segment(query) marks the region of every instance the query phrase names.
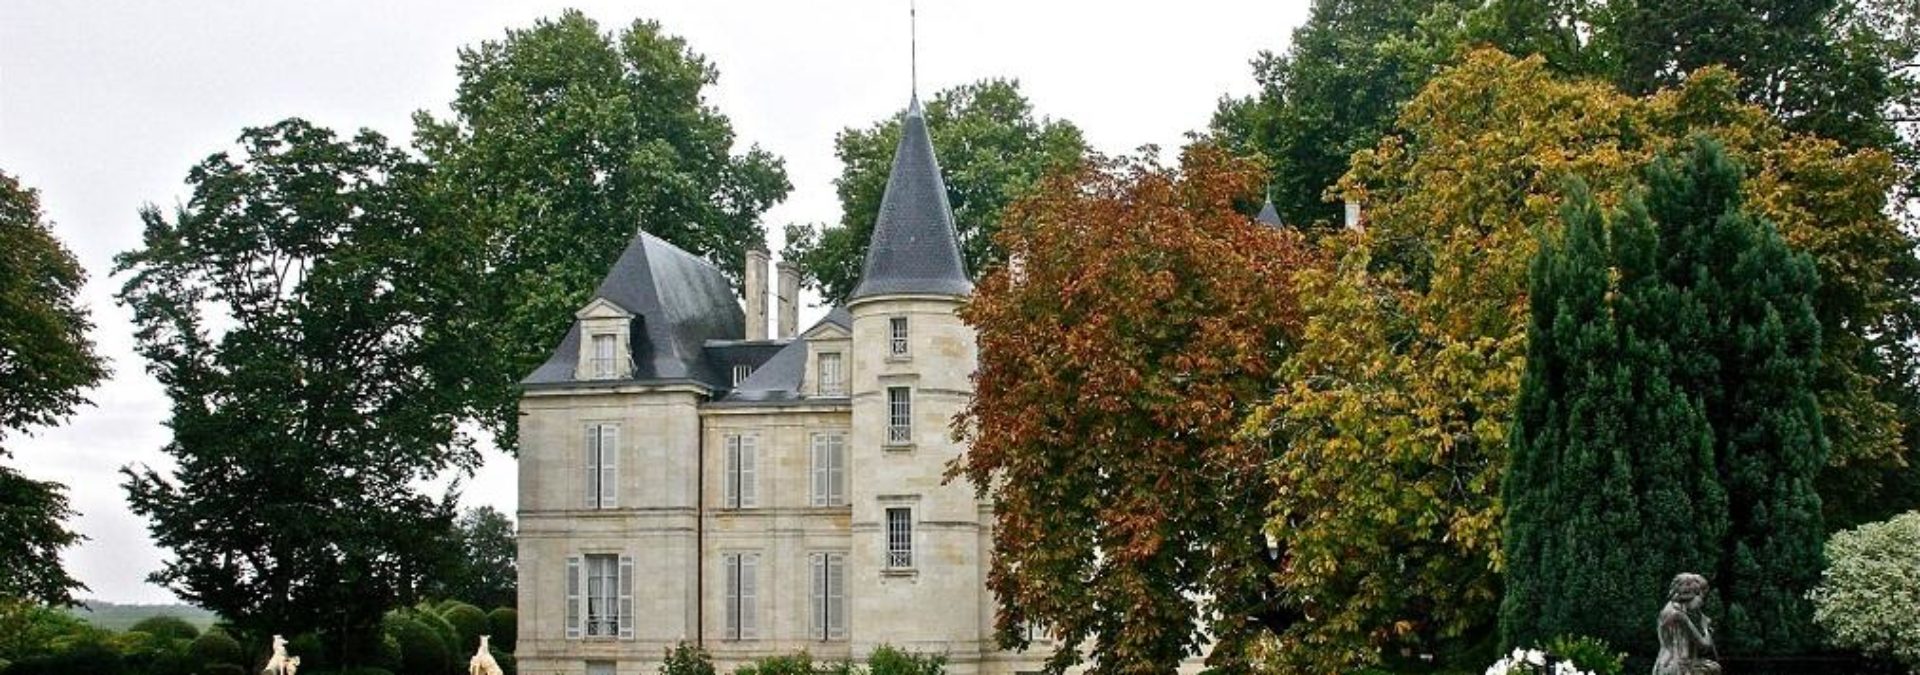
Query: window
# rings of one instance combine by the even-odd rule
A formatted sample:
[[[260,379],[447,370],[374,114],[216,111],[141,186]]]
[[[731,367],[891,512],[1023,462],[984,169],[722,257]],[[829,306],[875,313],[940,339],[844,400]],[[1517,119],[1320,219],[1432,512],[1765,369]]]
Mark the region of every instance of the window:
[[[911,508],[905,507],[887,507],[885,511],[886,557],[886,567],[892,569],[906,569],[913,567],[912,524]]]
[[[586,663],[586,675],[617,675],[616,662],[596,661],[590,661]]]
[[[844,588],[845,578],[844,553],[814,553],[810,557],[811,598],[809,632],[810,637],[820,640],[846,639],[845,604]]]
[[[633,580],[633,562],[630,556],[610,554],[589,554],[568,557],[566,572],[567,579],[566,630],[568,638],[593,637],[632,639],[634,635],[632,588]]]
[[[757,505],[757,491],[756,470],[757,460],[756,437],[750,435],[730,434],[725,437],[724,447],[723,508],[732,509],[751,508]]]
[[[752,366],[743,364],[733,366],[732,371],[732,386],[739,387],[740,383],[749,377],[753,370]]]
[[[611,379],[619,375],[619,371],[616,361],[616,336],[612,334],[596,334],[591,337],[593,353],[591,365],[593,376],[599,379]]]
[[[817,393],[821,396],[845,396],[845,381],[842,366],[842,355],[837,352],[819,353],[817,367]]]
[[[912,443],[911,415],[912,410],[910,389],[906,387],[887,387],[888,414],[887,443],[895,445]]]
[[[619,453],[619,426],[614,424],[594,424],[586,426],[585,441],[585,508],[613,508],[617,506],[617,469]]]
[[[751,639],[757,635],[757,572],[759,555],[747,553],[728,553],[722,555],[722,562],[725,569],[725,628],[724,639],[733,640]]]
[[[811,505],[818,507],[825,506],[841,506],[846,504],[845,493],[845,467],[846,435],[839,432],[815,433],[811,439],[812,472],[811,491]]]
[[[889,318],[889,354],[893,357],[906,357],[909,353],[908,330],[908,318],[903,316]]]

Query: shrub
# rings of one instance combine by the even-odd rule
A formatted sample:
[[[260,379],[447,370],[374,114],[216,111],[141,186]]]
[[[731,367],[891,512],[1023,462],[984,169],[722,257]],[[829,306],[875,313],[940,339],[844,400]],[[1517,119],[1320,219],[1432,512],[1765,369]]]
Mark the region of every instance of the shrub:
[[[502,607],[491,610],[487,615],[492,645],[509,652],[515,651],[517,639],[517,612],[513,608]]]
[[[795,654],[765,657],[739,667],[734,671],[734,675],[815,675],[812,657],[804,650]]]
[[[325,644],[319,635],[309,631],[296,636],[289,641],[287,648],[289,655],[301,657],[301,670],[311,669],[315,671],[332,668],[335,664],[329,657]]]
[[[456,653],[465,654],[477,649],[480,635],[490,635],[490,628],[487,615],[480,609],[468,604],[456,602],[448,606],[440,612],[440,617],[454,629],[456,636],[454,647]]]
[[[449,671],[453,662],[452,655],[440,633],[424,619],[427,615],[403,614],[389,616],[385,629],[398,643],[400,650],[400,671],[412,675],[438,675]]]
[[[203,667],[198,671],[199,675],[248,675],[246,668],[238,664],[226,663],[218,663],[209,665]]]
[[[1819,585],[1809,594],[1815,607],[1814,621],[1826,631],[1831,645],[1897,660],[1914,670],[1920,670],[1920,621],[1914,621],[1915,608],[1920,606],[1920,510],[1833,534],[1825,545],[1829,564]]]
[[[49,675],[94,674],[110,675],[124,671],[125,665],[119,653],[103,641],[96,639],[85,639],[50,654],[43,654],[21,659],[8,668],[8,675]]]
[[[190,661],[197,666],[205,666],[215,664],[230,664],[237,665],[245,662],[245,655],[239,642],[225,633],[217,631],[208,631],[192,641],[188,649]]]
[[[1583,636],[1559,636],[1547,642],[1547,652],[1570,663],[1577,669],[1597,675],[1622,675],[1625,670],[1625,654],[1612,650],[1607,642],[1598,638]]]
[[[706,650],[683,641],[666,650],[664,658],[659,670],[660,675],[715,675],[715,670],[710,655]]]
[[[384,668],[367,666],[346,669],[340,672],[340,675],[394,675],[393,671]]]
[[[167,640],[193,640],[200,635],[199,629],[189,622],[179,617],[167,615],[160,615],[143,619],[129,627],[128,632],[145,632]]]
[[[906,651],[884,644],[875,649],[867,658],[867,668],[869,675],[944,675],[947,660],[946,654],[925,654]]]

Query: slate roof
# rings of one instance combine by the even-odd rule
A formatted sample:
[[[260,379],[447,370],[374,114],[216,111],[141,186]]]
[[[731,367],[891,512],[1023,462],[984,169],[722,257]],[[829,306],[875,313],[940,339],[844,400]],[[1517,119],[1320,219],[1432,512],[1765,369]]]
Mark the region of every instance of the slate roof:
[[[802,400],[801,389],[808,351],[805,339],[795,339],[789,342],[769,359],[759,365],[750,376],[720,400],[721,404],[747,406],[752,405],[777,405]],[[851,316],[844,307],[836,307],[818,322],[801,333],[809,333],[821,326],[831,323],[851,332]]]
[[[1254,221],[1274,227],[1284,227],[1284,224],[1272,202],[1269,200],[1264,202],[1262,207],[1256,216]]]
[[[730,374],[724,366],[711,360],[704,346],[711,340],[740,340],[744,335],[744,317],[730,283],[718,268],[692,254],[643,231],[635,236],[593,294],[635,315],[630,338],[634,362],[632,381],[695,381],[716,388],[726,388]],[[569,384],[577,381],[573,377],[581,341],[581,326],[576,318],[550,358],[521,382],[530,386]]]
[[[902,131],[865,260],[861,281],[850,295],[849,300],[887,294],[967,295],[973,289],[959,251],[956,231],[943,179],[934,153],[923,109],[915,96],[902,120]]]

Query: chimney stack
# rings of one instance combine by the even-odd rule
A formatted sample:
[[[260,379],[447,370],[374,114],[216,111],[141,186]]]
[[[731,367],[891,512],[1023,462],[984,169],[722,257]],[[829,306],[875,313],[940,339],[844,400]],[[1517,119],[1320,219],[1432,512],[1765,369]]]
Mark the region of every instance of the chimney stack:
[[[1344,205],[1344,218],[1346,228],[1351,230],[1358,231],[1362,229],[1364,225],[1362,209],[1359,201],[1352,198],[1346,198]]]
[[[746,252],[743,286],[746,318],[746,340],[766,340],[768,336],[767,295],[768,291],[766,275],[769,262],[769,253],[756,244]]]
[[[797,332],[797,310],[799,287],[799,272],[796,266],[784,260],[776,264],[777,276],[777,337],[787,339],[795,337]]]

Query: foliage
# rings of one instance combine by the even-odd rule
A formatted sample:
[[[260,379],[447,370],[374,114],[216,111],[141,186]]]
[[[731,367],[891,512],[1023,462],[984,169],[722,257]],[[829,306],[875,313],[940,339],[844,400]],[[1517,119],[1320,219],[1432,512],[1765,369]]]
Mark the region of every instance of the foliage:
[[[1009,203],[1028,193],[1047,174],[1073,168],[1088,151],[1080,130],[1068,121],[1035,116],[1032,106],[1014,80],[988,79],[941,91],[924,107],[932,142],[940,162],[966,269],[977,276],[1004,259],[993,236]],[[828,305],[842,302],[858,283],[900,135],[900,115],[892,115],[865,128],[846,128],[836,137],[835,148],[844,169],[835,183],[843,214],[838,225],[816,230],[810,226],[788,225],[783,259],[795,261],[807,283],[821,292]]]
[[[710,654],[703,648],[683,641],[666,650],[659,671],[659,675],[716,675]]]
[[[134,625],[146,619],[158,616],[167,616],[180,618],[201,631],[213,625],[220,617],[204,609],[181,603],[143,604],[123,604],[94,600],[87,600],[67,610],[89,624],[100,628],[112,630],[131,630]]]
[[[1561,635],[1546,642],[1546,651],[1568,662],[1577,669],[1597,675],[1622,675],[1625,671],[1625,654],[1613,650],[1605,640],[1587,636]]]
[[[153,538],[173,555],[152,578],[190,602],[217,611],[246,636],[319,630],[354,663],[373,651],[381,612],[411,597],[444,554],[439,546],[452,521],[450,501],[423,496],[415,486],[449,471],[470,471],[480,460],[447,401],[436,365],[462,354],[423,336],[430,303],[418,267],[407,263],[436,219],[417,197],[424,169],[372,131],[341,141],[331,132],[296,119],[241,133],[239,154],[215,153],[188,172],[192,197],[169,218],[151,206],[140,214],[146,227],[141,248],[119,255],[117,269],[130,275],[118,298],[134,311],[138,349],[172,401],[170,442],[163,448],[175,465],[167,474],[145,467],[124,468],[131,509],[149,520]]]
[[[410,612],[396,612],[388,616],[384,623],[384,632],[396,640],[400,649],[400,663],[397,671],[414,675],[432,675],[449,672],[455,663],[456,652],[450,647],[439,629],[426,621],[430,614]]]
[[[1891,177],[1888,157],[1879,151],[1848,151],[1830,141],[1789,133],[1762,110],[1737,102],[1729,75],[1709,69],[1679,88],[1636,100],[1597,83],[1558,78],[1541,58],[1518,59],[1483,49],[1435,78],[1404,108],[1393,134],[1354,158],[1354,168],[1338,189],[1366,203],[1366,232],[1323,239],[1332,263],[1301,271],[1295,280],[1308,318],[1302,345],[1280,369],[1284,388],[1248,421],[1248,432],[1286,449],[1271,469],[1278,491],[1269,528],[1290,558],[1277,581],[1288,602],[1304,604],[1309,619],[1281,638],[1273,652],[1277,668],[1318,672],[1359,667],[1386,656],[1460,653],[1453,666],[1477,668],[1495,656],[1473,651],[1490,642],[1499,589],[1501,507],[1497,499],[1526,351],[1526,271],[1541,232],[1553,237],[1565,180],[1582,176],[1604,208],[1613,206],[1649,159],[1699,132],[1717,136],[1749,171],[1743,188],[1754,213],[1778,224],[1789,245],[1812,256],[1823,280],[1819,297],[1873,298],[1860,304],[1817,302],[1824,337],[1820,378],[1822,418],[1855,420],[1827,426],[1837,466],[1897,463],[1877,440],[1899,426],[1859,368],[1862,357],[1901,300],[1896,289],[1880,283],[1911,254],[1878,243],[1906,238],[1881,209]]]
[[[224,632],[209,630],[193,640],[188,647],[188,652],[192,662],[197,665],[202,666],[213,664],[243,664],[249,662],[239,642]]]
[[[0,659],[17,660],[48,651],[57,639],[86,631],[87,627],[85,623],[61,610],[38,603],[19,599],[0,598]]]
[[[816,675],[815,664],[810,654],[804,650],[796,653],[762,657],[740,666],[733,671],[734,675]]]
[[[487,614],[478,608],[464,603],[459,603],[439,612],[441,617],[457,632],[458,640],[454,645],[456,651],[464,650],[470,647],[477,648],[480,636],[491,635]]]
[[[1807,648],[1809,609],[1800,599],[1821,567],[1819,501],[1812,484],[1826,457],[1814,387],[1820,336],[1812,305],[1816,281],[1811,257],[1791,252],[1771,223],[1752,216],[1742,203],[1741,172],[1715,142],[1699,138],[1684,156],[1658,158],[1647,171],[1645,199],[1634,193],[1607,223],[1590,195],[1579,189],[1568,202],[1563,235],[1544,244],[1533,266],[1528,354],[1504,495],[1506,575],[1500,627],[1506,644],[1527,644],[1557,633],[1587,634],[1623,644],[1644,644],[1645,618],[1659,612],[1661,583],[1677,571],[1708,571],[1726,599],[1724,642],[1745,652],[1797,653]]]
[[[515,650],[517,641],[517,611],[509,607],[498,607],[487,613],[488,626],[492,644],[506,651],[511,652]]]
[[[903,650],[883,643],[874,649],[868,656],[866,663],[866,675],[944,675],[947,658],[946,654],[919,653]]]
[[[1871,523],[1833,534],[1825,546],[1829,564],[1818,587],[1809,595],[1814,605],[1814,621],[1826,632],[1830,644],[1896,660],[1920,673],[1920,623],[1913,621],[1914,608],[1920,607],[1920,511],[1911,511],[1881,522]]]
[[[136,632],[144,632],[165,639],[178,639],[193,640],[199,636],[200,630],[191,623],[179,617],[168,615],[148,617],[132,625],[128,630]]]
[[[949,467],[996,505],[989,587],[995,598],[997,639],[1006,647],[1027,647],[1026,625],[1042,623],[1062,642],[1048,663],[1055,672],[1089,658],[1096,674],[1135,668],[1172,668],[1211,638],[1214,666],[1242,668],[1247,640],[1278,622],[1262,582],[1273,569],[1260,530],[1261,507],[1273,496],[1259,469],[1270,456],[1267,446],[1240,442],[1232,436],[1242,405],[1271,387],[1270,375],[1292,345],[1301,316],[1287,276],[1308,257],[1298,235],[1257,224],[1235,209],[1236,202],[1258,193],[1259,166],[1203,145],[1187,149],[1178,168],[1160,167],[1149,158],[1097,159],[1073,174],[1056,176],[1009,209],[997,239],[1011,263],[989,270],[960,316],[978,331],[980,354],[974,397],[955,425],[972,449]]]
[[[516,601],[516,545],[514,523],[504,514],[488,505],[464,510],[455,521],[446,546],[453,554],[446,557],[446,565],[430,576],[423,591],[425,595],[446,597],[448,602],[466,601],[479,606],[508,606]]]
[[[569,11],[459,52],[459,83],[449,119],[417,114],[417,146],[434,167],[435,200],[453,212],[437,266],[439,295],[432,339],[460,346],[466,358],[444,364],[449,374],[466,378],[461,402],[472,405],[503,447],[516,447],[518,381],[548,355],[559,333],[639,227],[739,275],[745,250],[764,241],[757,217],[790,190],[781,161],[756,147],[736,156],[731,122],[702,99],[719,74],[710,62],[652,21],[638,20],[617,33],[608,33],[579,11]]]
[[[22,185],[16,178],[0,170],[0,443],[10,434],[33,427],[60,423],[86,400],[82,392],[100,381],[108,372],[87,334],[93,324],[76,297],[85,281],[85,271],[54,235],[40,208],[38,191]],[[86,587],[67,573],[61,563],[60,551],[82,540],[62,522],[74,515],[59,483],[32,480],[6,466],[0,466],[0,597],[70,605],[73,591]],[[10,451],[0,444],[0,459],[11,457]]]

